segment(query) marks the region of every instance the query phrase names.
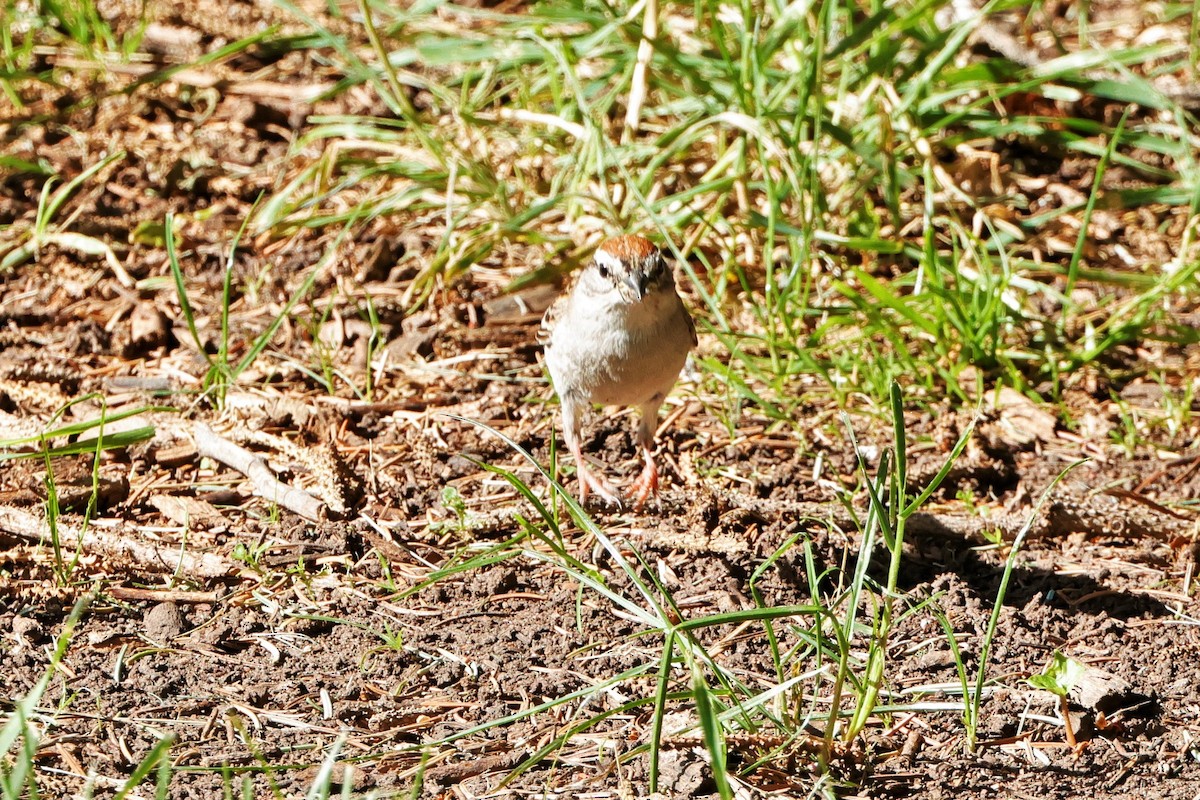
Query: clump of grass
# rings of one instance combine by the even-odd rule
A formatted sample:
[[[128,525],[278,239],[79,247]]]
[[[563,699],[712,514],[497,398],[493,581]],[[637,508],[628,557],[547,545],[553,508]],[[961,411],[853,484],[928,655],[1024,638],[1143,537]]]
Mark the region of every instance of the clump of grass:
[[[516,517],[530,545],[514,551],[515,540],[493,550],[495,557],[520,557],[553,565],[625,617],[637,620],[642,629],[636,636],[642,643],[655,642],[658,656],[586,690],[587,694],[643,677],[656,676],[653,694],[631,699],[617,710],[623,714],[642,708],[652,715],[646,744],[628,754],[649,753],[649,792],[658,791],[659,760],[668,712],[686,703],[695,713],[695,729],[710,753],[712,774],[720,795],[730,798],[742,777],[728,770],[725,739],[733,733],[781,737],[783,750],[817,731],[816,759],[832,782],[840,779],[834,763],[880,713],[962,711],[962,703],[923,706],[880,702],[887,681],[890,634],[899,619],[926,607],[903,598],[898,588],[906,523],[940,487],[969,440],[973,426],[968,426],[937,475],[915,495],[908,492],[902,392],[894,383],[890,395],[895,439],[874,477],[861,465],[861,481],[869,500],[858,557],[849,573],[819,572],[806,534],[796,534],[753,571],[749,584],[755,607],[686,618],[652,568],[628,542],[615,542],[530,454],[505,435],[477,422],[532,464],[550,486],[549,498],[544,498],[511,470],[480,464],[506,480],[534,509],[534,518]],[[752,687],[704,646],[705,631],[738,628],[759,629],[772,656],[777,684],[766,689]],[[811,604],[784,606],[764,604],[758,583],[797,547],[813,594]],[[567,549],[562,525],[568,520],[596,542],[621,580],[611,580]],[[429,746],[437,748],[581,698],[574,693],[464,731]],[[581,719],[528,759],[509,779],[608,718],[609,712]],[[879,544],[889,556],[886,582],[876,585],[867,575]],[[460,570],[495,563],[492,556],[476,558],[431,576],[413,592]],[[832,585],[844,587],[825,595],[817,587]],[[560,504],[567,510],[566,521],[555,511]],[[858,449],[851,431],[848,444]]]
[[[1084,462],[1080,461],[1071,465],[1057,475],[1046,488],[1029,514],[1027,521],[1015,537],[1008,552],[986,630],[980,648],[979,659],[973,690],[964,692],[967,699],[963,717],[967,735],[968,749],[975,751],[980,715],[980,709],[988,668],[988,661],[998,628],[1000,614],[1007,592],[1012,573],[1017,563],[1018,555],[1026,537],[1041,510],[1059,483],[1070,471]],[[961,657],[956,645],[952,645],[960,676],[965,680],[966,675]]]
[[[1160,279],[1088,264],[1088,224],[1101,204],[1194,206],[1186,121],[1182,114],[1172,126],[1129,116],[1113,127],[1071,116],[1053,124],[1035,114],[996,116],[994,103],[1017,94],[1059,100],[1064,83],[1103,98],[1146,87],[1128,71],[1171,55],[1162,47],[1095,50],[1036,69],[997,61],[968,62],[959,57],[977,19],[946,26],[935,17],[947,3],[881,6],[866,14],[852,4],[828,3],[809,9],[774,4],[752,9],[705,1],[688,10],[639,6],[636,13],[581,0],[557,7],[531,7],[516,15],[457,8],[462,25],[447,25],[430,10],[359,4],[376,59],[368,62],[310,19],[351,83],[368,84],[382,97],[397,119],[319,118],[303,139],[326,149],[263,205],[255,230],[336,224],[335,200],[352,192],[376,215],[440,216],[407,302],[427,301],[434,286],[516,245],[541,251],[570,269],[577,244],[552,231],[584,221],[584,228],[649,232],[676,249],[709,328],[729,353],[710,380],[758,404],[782,421],[794,417],[797,376],[819,373],[843,407],[858,391],[881,400],[893,379],[967,403],[976,381],[1060,390],[1062,376],[1096,363],[1124,344],[1163,334],[1194,341],[1194,332],[1167,331],[1161,300],[1195,288],[1192,261]],[[1095,159],[1091,192],[1083,204],[1007,219],[993,209],[1028,201],[1003,183],[967,192],[947,161],[989,156],[1011,138]],[[1068,219],[1078,220],[1076,245],[1065,261],[1035,261],[1028,243]],[[1105,190],[1108,164],[1117,164],[1161,185],[1135,194]],[[1086,284],[1109,304],[1100,323],[1069,330],[1062,321],[1092,315],[1073,290]],[[648,62],[639,62],[644,16],[659,14]],[[1127,84],[1097,78],[1094,63],[1119,65]],[[1169,154],[1171,167],[1139,157],[1142,152]],[[646,98],[633,112],[626,104],[633,95]]]
[[[152,411],[165,411],[170,409],[151,407],[137,407],[109,413],[104,395],[93,393],[76,399],[56,411],[44,431],[36,435],[0,440],[0,462],[18,459],[39,458],[43,460],[46,472],[44,483],[47,495],[45,507],[56,580],[63,586],[71,584],[80,553],[76,551],[69,559],[63,549],[58,524],[62,511],[54,470],[54,459],[69,456],[88,455],[92,456],[91,491],[83,516],[84,531],[95,514],[100,488],[100,468],[103,454],[109,451],[123,449],[152,437],[155,431],[154,427],[146,426],[106,433],[105,426]],[[58,424],[63,415],[74,405],[98,400],[102,404],[100,417],[62,425]],[[63,444],[53,444],[57,440],[70,439],[80,437]]]
[[[95,3],[87,0],[47,0],[34,4],[6,0],[0,8],[0,87],[17,109],[24,108],[20,93],[14,85],[24,81],[54,82],[47,73],[33,72],[35,46],[72,48],[89,58],[102,59],[111,53],[124,60],[137,50],[147,21],[144,15],[130,25],[127,30],[119,31],[100,13]]]
[[[4,756],[6,763],[0,766],[0,797],[7,800],[25,796],[25,790],[36,791],[36,774],[34,758],[39,737],[31,722],[70,644],[75,628],[91,600],[90,594],[79,598],[66,620],[62,630],[57,638],[47,667],[38,682],[23,697],[16,700],[13,710],[0,729],[0,751]]]
[[[57,176],[51,175],[43,182],[33,222],[30,226],[17,225],[15,234],[0,252],[0,273],[10,272],[18,266],[32,259],[36,259],[44,247],[51,245],[91,256],[101,256],[114,275],[126,286],[133,286],[133,281],[119,261],[110,245],[101,239],[67,230],[80,212],[80,208],[63,220],[58,220],[58,216],[64,205],[83,185],[109,167],[125,158],[125,151],[120,151],[107,156],[56,188]],[[37,171],[35,164],[26,171]]]
[[[193,342],[208,364],[208,369],[202,381],[203,391],[215,406],[222,407],[227,393],[236,383],[241,375],[254,364],[271,342],[279,327],[290,318],[294,307],[310,293],[318,277],[325,271],[336,256],[340,245],[349,232],[352,225],[347,224],[328,247],[322,257],[309,271],[304,280],[263,331],[252,337],[244,355],[235,362],[231,353],[234,340],[230,325],[231,308],[234,301],[233,282],[235,258],[240,240],[250,220],[248,216],[230,244],[229,254],[225,261],[219,309],[219,331],[216,354],[209,353],[199,329],[193,304],[188,293],[187,280],[176,249],[174,214],[167,214],[164,226],[165,242],[171,274],[176,288],[176,295]]]

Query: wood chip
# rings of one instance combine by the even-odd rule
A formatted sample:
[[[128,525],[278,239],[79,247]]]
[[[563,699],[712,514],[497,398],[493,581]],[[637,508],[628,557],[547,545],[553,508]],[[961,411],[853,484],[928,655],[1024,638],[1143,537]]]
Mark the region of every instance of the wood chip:
[[[160,495],[152,495],[147,502],[174,523],[193,530],[200,529],[215,533],[225,532],[228,528],[228,520],[218,509],[204,500],[183,496]]]

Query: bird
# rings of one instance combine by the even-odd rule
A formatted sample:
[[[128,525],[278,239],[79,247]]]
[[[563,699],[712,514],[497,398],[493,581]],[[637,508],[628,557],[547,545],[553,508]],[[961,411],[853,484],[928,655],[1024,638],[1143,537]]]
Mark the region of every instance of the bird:
[[[585,412],[590,405],[639,407],[638,444],[645,466],[632,486],[635,509],[640,511],[651,494],[657,495],[659,482],[653,447],[658,413],[698,340],[694,323],[677,291],[673,272],[661,249],[640,235],[619,235],[603,241],[568,290],[559,296],[543,317],[539,338],[544,348],[544,360],[559,400],[563,438],[575,462],[580,503],[585,505],[590,491],[619,508],[621,504],[616,491],[589,467],[582,454],[580,441]]]

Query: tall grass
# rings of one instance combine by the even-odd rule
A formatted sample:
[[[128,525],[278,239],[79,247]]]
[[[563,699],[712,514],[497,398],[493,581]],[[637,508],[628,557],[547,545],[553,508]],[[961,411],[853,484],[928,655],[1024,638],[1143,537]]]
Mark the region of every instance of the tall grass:
[[[1172,123],[1132,112],[1112,127],[1090,119],[994,111],[1005,98],[1120,97],[1143,89],[1156,107],[1172,108],[1131,71],[1180,56],[1167,45],[1102,51],[1093,35],[1081,56],[1031,68],[963,59],[964,43],[978,22],[941,23],[942,2],[860,6],[846,2],[663,6],[646,71],[636,68],[647,5],[613,6],[583,0],[523,8],[519,14],[457,8],[451,25],[421,5],[402,10],[363,1],[375,61],[351,54],[344,39],[317,26],[317,36],[337,57],[349,83],[366,83],[382,96],[397,118],[317,117],[296,148],[323,147],[319,161],[298,161],[293,179],[262,204],[254,229],[279,231],[340,223],[339,197],[354,196],[368,216],[440,216],[443,224],[405,299],[413,305],[428,301],[434,286],[519,245],[569,269],[579,256],[576,240],[618,230],[648,232],[676,250],[706,326],[729,353],[736,375],[711,370],[713,384],[741,381],[785,419],[795,404],[797,375],[820,373],[843,405],[856,392],[886,399],[892,379],[965,402],[980,379],[1028,388],[1050,382],[1055,394],[1061,377],[1145,335],[1195,342],[1196,333],[1170,326],[1162,300],[1196,289],[1196,259],[1129,270],[1091,262],[1089,224],[1099,206],[1161,204],[1192,210],[1197,192],[1184,111]],[[1000,207],[1022,209],[1030,198],[1012,183],[964,189],[972,162],[1015,143],[1095,159],[1091,190],[1083,204],[1042,213],[999,214]],[[1075,247],[1060,260],[1039,260],[1030,244],[1067,221],[1077,233]],[[1108,189],[1103,178],[1110,163],[1143,177],[1149,187],[1132,194]],[[1063,322],[1093,314],[1074,290],[1085,283],[1106,307],[1098,322],[1080,328]],[[635,76],[647,80],[635,135],[625,129]]]
[[[653,694],[621,705],[621,714],[643,707],[652,712],[648,742],[630,754],[649,753],[649,791],[658,791],[660,749],[666,737],[685,735],[690,731],[665,731],[668,714],[682,703],[693,709],[696,731],[710,754],[710,769],[721,797],[732,797],[740,776],[727,769],[726,737],[732,733],[769,734],[792,747],[812,731],[821,732],[814,757],[832,781],[842,779],[833,763],[880,713],[966,711],[962,702],[926,706],[881,701],[891,667],[888,660],[891,631],[901,617],[919,611],[925,604],[911,602],[898,591],[906,523],[938,490],[972,436],[969,425],[937,474],[917,494],[909,494],[902,391],[893,383],[890,400],[895,439],[873,476],[862,466],[861,484],[870,498],[857,558],[849,574],[832,568],[820,576],[806,534],[794,535],[754,570],[749,584],[755,607],[685,618],[672,594],[637,550],[607,534],[531,455],[503,433],[474,422],[515,450],[550,486],[548,497],[507,469],[485,464],[480,465],[505,479],[535,510],[534,520],[520,519],[529,545],[517,551],[509,541],[472,560],[440,572],[409,591],[415,592],[466,569],[518,557],[553,565],[624,617],[635,620],[643,629],[635,638],[658,642],[658,657],[582,691],[588,695],[652,674],[657,676]],[[769,648],[777,684],[761,690],[730,669],[703,643],[705,631],[756,629]],[[812,595],[811,604],[780,606],[764,603],[758,583],[794,551],[799,551]],[[554,510],[561,502],[571,521],[604,552],[614,576],[564,547],[563,522]],[[467,730],[429,745],[435,748],[579,699],[577,692]],[[571,737],[604,723],[608,714],[586,717],[525,762],[517,773],[570,743]],[[878,585],[867,576],[881,544],[888,558],[886,582]],[[858,450],[853,431],[848,428],[848,445]],[[839,587],[827,594],[818,587]]]
[[[1196,294],[1198,261],[1190,253],[1200,188],[1189,140],[1193,118],[1140,74],[1187,68],[1191,55],[1174,44],[1108,47],[1094,29],[1076,43],[1081,52],[1030,67],[963,54],[978,19],[946,23],[947,2],[750,4],[611,5],[589,0],[522,7],[518,13],[359,1],[353,27],[334,27],[285,0],[278,3],[310,32],[270,38],[273,47],[318,50],[342,76],[335,93],[361,85],[380,97],[390,117],[314,116],[296,141],[290,169],[252,216],[250,232],[279,234],[384,217],[440,221],[418,270],[404,300],[412,307],[429,301],[436,286],[520,247],[547,260],[537,280],[573,267],[602,232],[641,230],[676,250],[707,330],[715,334],[736,373],[709,372],[712,385],[741,383],[783,420],[795,408],[797,375],[821,374],[839,404],[860,392],[882,400],[892,380],[967,401],[977,380],[1060,391],[1063,377],[1141,339],[1196,342],[1195,330],[1172,324],[1170,302]],[[1156,205],[1188,220],[1176,263],[1123,266],[1094,252],[1091,225],[1098,209]],[[1033,214],[1030,193],[1006,178],[1012,151],[1025,148],[1093,161],[1085,201]],[[42,24],[79,43],[113,48],[113,35],[79,3],[57,2],[43,9]],[[62,191],[48,198],[30,238],[6,255],[9,268],[35,254],[45,240],[112,255],[102,244],[47,226]],[[1142,104],[1115,124],[1072,114],[1071,101],[1085,97]],[[1,30],[6,63],[20,63],[35,34],[11,24]],[[1048,260],[1035,243],[1070,228],[1075,246]],[[1112,165],[1141,181],[1135,189],[1111,189],[1105,178]],[[141,80],[162,80],[178,68],[173,66]],[[642,31],[658,30],[647,50]]]

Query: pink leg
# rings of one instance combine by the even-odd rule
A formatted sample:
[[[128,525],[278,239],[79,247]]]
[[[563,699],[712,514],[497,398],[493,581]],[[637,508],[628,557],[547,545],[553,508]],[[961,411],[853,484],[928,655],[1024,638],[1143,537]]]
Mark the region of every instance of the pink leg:
[[[582,455],[576,452],[575,456],[577,477],[579,481],[579,499],[581,505],[585,505],[589,491],[593,491],[606,502],[620,508],[622,504],[614,489],[609,484],[594,473],[587,466]]]
[[[658,472],[651,447],[646,447],[642,449],[644,460],[644,467],[641,473],[632,486],[635,492],[634,510],[641,511],[650,495],[657,496],[658,492]]]
[[[582,423],[582,409],[578,404],[566,398],[560,398],[564,436],[568,449],[575,461],[577,476],[579,483],[579,502],[585,506],[589,492],[594,492],[608,503],[620,507],[621,503],[616,493],[610,485],[591,471],[582,453],[579,440]]]
[[[639,427],[639,443],[644,461],[643,470],[632,486],[635,493],[634,509],[640,512],[650,496],[657,496],[659,484],[657,467],[654,459],[653,440],[658,411],[663,399],[659,398],[641,406],[641,421]]]

